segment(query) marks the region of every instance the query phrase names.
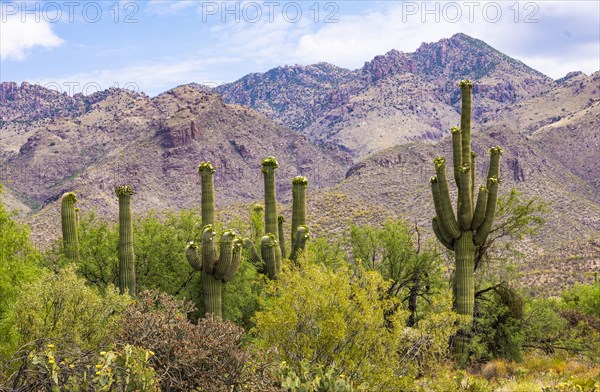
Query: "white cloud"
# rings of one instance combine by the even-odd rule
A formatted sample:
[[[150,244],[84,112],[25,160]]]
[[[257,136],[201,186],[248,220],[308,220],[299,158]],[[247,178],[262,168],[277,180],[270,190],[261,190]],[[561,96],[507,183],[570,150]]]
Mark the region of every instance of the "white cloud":
[[[599,2],[530,2],[527,9],[524,3],[508,2],[411,2],[377,3],[370,12],[359,15],[339,15],[339,23],[321,26],[315,31],[307,33],[298,40],[295,46],[296,61],[307,63],[323,61],[350,68],[357,68],[378,54],[383,54],[392,49],[411,52],[418,48],[422,42],[434,42],[461,32],[482,40],[494,47],[553,77],[565,74],[567,67],[589,73],[598,70],[600,53],[599,36]]]
[[[166,60],[160,63],[139,65],[112,69],[105,69],[69,75],[53,78],[48,78],[32,81],[48,88],[71,94],[80,93],[89,94],[112,87],[118,87],[146,93],[152,96],[165,91],[177,85],[194,82],[209,85],[216,85],[222,83],[210,69],[218,69],[220,65],[226,64],[236,61],[235,59],[221,57],[208,59]]]
[[[3,15],[0,24],[0,60],[24,60],[32,48],[36,47],[53,48],[61,45],[64,41],[53,32],[51,24],[42,19],[37,21],[33,18],[26,19],[23,23],[19,17]]]

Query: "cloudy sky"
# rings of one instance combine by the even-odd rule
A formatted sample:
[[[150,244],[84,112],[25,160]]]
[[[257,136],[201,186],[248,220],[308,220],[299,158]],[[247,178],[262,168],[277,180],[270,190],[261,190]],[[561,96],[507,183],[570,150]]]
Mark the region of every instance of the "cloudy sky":
[[[433,42],[461,32],[483,40],[497,49],[554,78],[562,77],[569,71],[579,70],[589,74],[600,69],[600,2],[596,1],[317,1],[247,1],[235,2],[213,1],[124,0],[88,1],[0,1],[0,81],[28,81],[71,93],[90,93],[113,86],[135,89],[153,96],[181,84],[194,82],[212,85],[235,80],[250,72],[263,72],[278,65],[309,64],[323,61],[352,69],[358,68],[376,55],[395,49],[411,53],[423,42]]]

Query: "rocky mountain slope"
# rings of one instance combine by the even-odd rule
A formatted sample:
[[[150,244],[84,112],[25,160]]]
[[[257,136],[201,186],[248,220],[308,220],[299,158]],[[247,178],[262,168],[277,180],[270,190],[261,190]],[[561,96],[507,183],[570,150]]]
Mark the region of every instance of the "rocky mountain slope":
[[[480,103],[474,112],[475,119],[484,120],[503,108],[547,91],[553,86],[552,80],[522,63],[505,55],[481,41],[463,34],[458,34],[435,43],[424,43],[413,54],[393,50],[366,63],[362,68],[351,71],[328,65],[281,67],[217,87],[215,91],[223,95],[225,101],[247,105],[296,130],[304,132],[314,141],[320,144],[332,144],[342,147],[358,159],[396,144],[411,141],[433,142],[440,139],[443,130],[456,123],[459,111],[459,93],[455,83],[465,77],[479,81],[473,93]],[[314,88],[312,81],[316,79],[322,81],[326,89]]]
[[[13,83],[0,83],[0,182],[6,184],[2,198],[11,207],[26,213],[37,243],[42,246],[58,234],[58,200],[64,191],[76,190],[82,210],[94,210],[105,217],[114,217],[118,208],[113,186],[129,182],[137,191],[133,204],[136,214],[151,210],[173,210],[200,205],[199,180],[196,170],[199,161],[211,160],[219,167],[216,178],[217,206],[243,212],[245,203],[263,198],[260,159],[273,154],[280,160],[278,199],[285,204],[290,199],[291,177],[301,173],[310,177],[309,214],[314,233],[342,233],[351,224],[376,224],[390,217],[402,217],[418,224],[427,238],[433,211],[428,181],[433,172],[432,159],[439,154],[451,159],[448,129],[459,121],[458,80],[465,77],[474,80],[474,149],[480,154],[478,177],[482,180],[487,162],[486,149],[499,144],[506,150],[502,162],[502,193],[516,187],[526,197],[542,197],[550,204],[547,222],[538,237],[528,238],[520,244],[527,264],[526,284],[541,287],[580,280],[600,269],[600,168],[597,158],[600,111],[600,71],[590,76],[574,72],[555,82],[468,35],[457,35],[437,43],[423,44],[414,54],[391,51],[368,62],[355,72],[323,63],[310,66],[279,67],[264,74],[252,74],[216,89],[224,98],[197,84],[179,86],[154,98],[114,88],[87,96],[72,97],[25,83],[19,86]],[[245,104],[225,104],[224,100]]]
[[[333,185],[342,178],[344,160],[331,152],[325,154],[300,134],[292,132],[245,107],[224,104],[219,96],[202,91],[192,86],[181,86],[151,99],[144,95],[116,89],[109,91],[102,100],[93,104],[82,114],[28,121],[26,127],[19,120],[6,123],[0,130],[0,141],[5,157],[1,167],[9,193],[37,212],[31,219],[34,232],[40,234],[56,224],[57,201],[64,192],[72,190],[77,192],[82,209],[94,209],[101,215],[114,214],[117,205],[113,190],[116,185],[128,183],[136,190],[135,210],[141,213],[150,209],[171,210],[200,205],[199,177],[195,171],[199,162],[210,159],[218,168],[216,179],[217,205],[223,207],[234,201],[261,198],[260,159],[275,154],[281,164],[279,190],[281,199],[290,198],[291,178],[301,173],[309,177],[315,186]]]

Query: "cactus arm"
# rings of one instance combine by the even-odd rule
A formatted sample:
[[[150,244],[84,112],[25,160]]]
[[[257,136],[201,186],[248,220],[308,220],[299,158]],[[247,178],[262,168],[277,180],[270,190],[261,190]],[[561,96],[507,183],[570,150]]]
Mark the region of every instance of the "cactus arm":
[[[78,208],[74,207],[77,200],[75,194],[72,192],[68,192],[63,195],[61,201],[61,222],[62,228],[64,253],[67,259],[76,262],[79,260],[79,249],[77,229],[78,229]]]
[[[223,232],[221,239],[219,258],[215,268],[213,274],[216,279],[223,279],[227,273],[230,267],[232,262],[233,252],[233,242],[236,238],[235,233],[230,230]]]
[[[488,179],[488,198],[486,208],[485,217],[482,223],[478,229],[474,237],[474,243],[479,246],[483,244],[487,238],[491,230],[492,224],[494,218],[496,206],[498,189],[499,182],[496,177],[492,177]]]
[[[197,248],[196,244],[192,241],[186,246],[185,254],[186,252],[186,257],[189,263],[194,270],[201,271],[202,269],[202,261],[199,255],[198,256]]]
[[[453,165],[455,182],[459,187],[460,181],[459,173],[462,163],[462,143],[461,132],[460,128],[456,127],[451,128],[452,141],[453,161]]]
[[[458,193],[458,208],[457,206],[459,224],[462,230],[468,230],[472,224],[473,207],[472,202],[473,204],[471,189],[471,179],[470,166],[463,165],[459,171],[460,183]]]
[[[211,225],[207,225],[203,230],[202,237],[202,268],[203,274],[212,275],[214,271],[215,264],[217,259],[216,254],[217,254],[216,247],[214,240],[215,233]]]
[[[308,179],[303,176],[296,176],[292,181],[292,216],[291,239],[291,243],[294,244],[294,237],[299,226],[306,225],[306,192],[308,184]]]
[[[280,250],[283,258],[286,254],[286,250],[284,232],[283,227],[285,220],[284,216],[279,214],[278,219],[278,234]]]
[[[481,186],[479,190],[478,196],[471,226],[471,230],[478,230],[482,223],[484,219],[487,205],[488,194],[488,190],[485,186]]]
[[[499,182],[500,158],[503,152],[501,148],[497,146],[489,149],[490,155],[490,163],[488,171],[488,178],[487,182],[488,194],[488,198],[486,207],[484,220],[478,228],[476,233],[474,239],[476,245],[482,245],[485,241],[491,230],[495,212]]]
[[[203,162],[199,165],[198,172],[201,177],[201,194],[202,196],[201,207],[202,227],[215,224],[214,219],[214,180],[213,180],[215,169],[211,162]]]
[[[274,249],[275,253],[275,262],[276,276],[278,275],[281,270],[282,264],[283,255],[281,251],[281,247],[279,246],[279,242],[275,239],[276,245]]]
[[[264,228],[264,224],[262,214],[264,213],[264,209],[263,205],[259,204],[255,204],[252,209],[252,214],[253,216],[251,222],[254,235],[254,241],[258,243],[260,240]]]
[[[135,296],[136,292],[135,257],[133,243],[133,229],[131,217],[131,209],[130,205],[131,197],[134,193],[133,189],[129,186],[119,186],[114,190],[119,200],[119,289],[122,294],[128,291],[130,295]]]
[[[264,177],[265,223],[265,233],[270,233],[274,235],[275,239],[278,239],[278,223],[276,203],[275,171],[278,167],[278,163],[274,157],[268,157],[262,161],[262,170]]]
[[[476,177],[476,159],[477,155],[476,153],[472,151],[471,154],[471,166],[470,170],[471,174],[471,192],[472,202],[474,205],[475,197]]]
[[[260,270],[264,270],[263,261],[261,257],[258,253],[256,249],[256,247],[253,241],[248,238],[244,238],[243,241],[243,248],[249,251],[249,261],[254,265]]]
[[[243,246],[242,239],[237,238],[233,241],[232,248],[233,246],[233,251],[231,263],[226,273],[223,278],[222,277],[223,282],[228,282],[237,274],[239,267],[241,263],[241,257]]]
[[[446,175],[445,162],[444,158],[439,157],[434,160],[436,169],[437,179],[437,184],[439,192],[439,198],[443,216],[441,222],[443,226],[447,231],[450,236],[454,239],[460,238],[461,233],[452,208]]]
[[[454,249],[453,244],[444,238],[444,237],[441,232],[440,227],[438,223],[438,219],[439,218],[435,217],[432,220],[432,227],[435,234],[438,240],[448,249],[453,251]]]
[[[471,167],[471,127],[472,105],[472,84],[468,79],[460,81],[459,85],[461,89],[461,124],[462,152],[462,164]]]
[[[443,214],[439,192],[439,188],[437,182],[437,178],[438,177],[434,176],[430,178],[430,182],[434,204],[436,215],[438,222],[438,227],[443,238],[444,242],[451,243],[453,240],[448,231],[443,225]]]
[[[298,228],[296,233],[294,237],[294,241],[292,249],[290,256],[290,260],[296,261],[298,254],[302,251],[304,251],[306,242],[310,237],[310,232],[308,226],[304,225],[298,226]]]
[[[261,249],[262,259],[264,262],[267,275],[270,279],[275,279],[277,275],[276,253],[276,249],[278,244],[273,234],[269,233],[261,238]]]
[[[80,222],[80,209],[77,207],[75,207],[75,212],[76,224],[77,228],[79,228]]]
[[[501,177],[499,172],[500,166],[500,158],[503,152],[501,148],[497,146],[489,149],[490,155],[490,165],[488,169],[488,173],[487,177],[488,179],[494,177],[498,179]]]

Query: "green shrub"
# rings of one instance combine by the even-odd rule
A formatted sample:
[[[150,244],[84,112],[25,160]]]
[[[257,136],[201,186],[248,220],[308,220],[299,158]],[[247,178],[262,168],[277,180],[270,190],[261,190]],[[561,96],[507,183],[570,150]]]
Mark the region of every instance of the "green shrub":
[[[410,331],[404,329],[409,312],[397,308],[398,299],[386,297],[388,285],[377,272],[362,271],[357,276],[346,267],[340,267],[334,272],[321,265],[312,264],[301,256],[298,269],[284,268],[277,280],[270,282],[262,297],[263,310],[256,314],[256,326],[253,330],[257,345],[265,349],[274,346],[280,356],[297,375],[303,374],[302,361],[314,369],[329,369],[333,366],[360,390],[404,390],[412,384],[412,379],[407,368],[401,364],[402,355],[407,353]]]
[[[149,360],[153,353],[142,348],[128,345],[113,350],[100,352],[63,350],[50,343],[42,345],[38,348],[30,351],[28,355],[20,360],[21,367],[0,384],[0,390],[8,390],[8,385],[17,390],[28,391],[32,390],[75,391],[158,391],[158,384],[155,370],[149,366]]]
[[[120,315],[130,301],[130,297],[120,295],[114,286],[109,286],[103,296],[95,288],[87,286],[84,279],[76,275],[73,267],[67,267],[58,273],[47,272],[39,280],[24,287],[21,295],[15,303],[15,324],[23,344],[36,341],[49,340],[63,347],[76,348],[83,350],[99,350],[109,345],[120,328]]]
[[[37,280],[41,273],[39,266],[40,256],[29,239],[29,230],[27,226],[21,224],[16,221],[16,212],[8,212],[0,200],[0,338],[0,364],[11,355],[17,349],[18,341],[18,336],[15,324],[14,304],[21,295],[23,286]],[[0,197],[2,192],[2,187],[0,183]]]

